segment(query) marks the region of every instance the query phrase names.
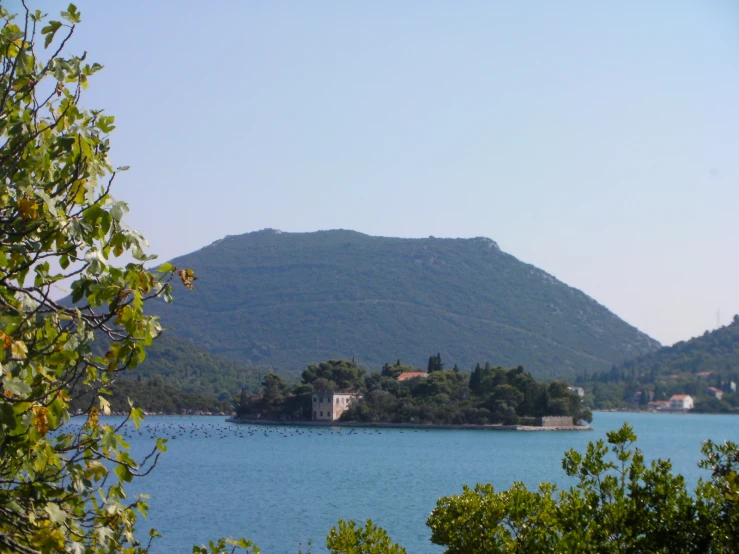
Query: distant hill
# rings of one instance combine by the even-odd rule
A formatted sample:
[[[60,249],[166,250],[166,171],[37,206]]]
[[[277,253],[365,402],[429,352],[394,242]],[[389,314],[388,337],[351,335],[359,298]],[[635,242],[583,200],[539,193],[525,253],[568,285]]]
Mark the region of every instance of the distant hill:
[[[226,358],[200,348],[188,340],[179,337],[168,331],[160,336],[147,351],[147,359],[131,372],[123,374],[125,379],[140,379],[159,378],[165,383],[185,393],[191,393],[213,398],[222,401],[229,401],[244,387],[253,392],[260,390],[258,370],[249,367],[243,363]]]
[[[425,367],[429,355],[439,352],[445,365],[467,369],[479,361],[508,366],[522,365],[536,376],[546,378],[566,378],[582,372],[608,369],[612,364],[659,348],[659,344],[577,289],[568,286],[547,273],[504,252],[491,239],[410,239],[373,237],[346,230],[294,233],[269,230],[228,237],[173,261],[177,266],[193,268],[199,278],[195,292],[179,291],[174,305],[157,304],[151,307],[175,333],[212,352],[253,366],[270,367],[285,375],[296,375],[311,363],[333,358],[355,359],[359,364],[374,369],[398,359],[407,364]]]
[[[652,376],[685,373],[693,374],[710,372],[715,376],[734,377],[739,373],[739,316],[735,316],[731,324],[686,341],[682,341],[668,347],[664,347],[654,352],[630,360],[611,370],[625,376],[646,378]]]
[[[586,392],[585,402],[593,408],[606,409],[629,407],[640,404],[643,409],[647,407],[647,399],[651,396],[658,400],[668,400],[672,394],[689,394],[694,398],[696,411],[713,412],[739,411],[739,395],[730,383],[739,383],[739,316],[735,316],[731,324],[687,341],[683,341],[613,366],[610,370],[578,376],[576,383],[584,387]],[[707,387],[714,387],[722,391],[722,399],[715,398]]]
[[[112,409],[117,412],[128,410],[128,398],[137,406],[151,412],[177,413],[190,410],[209,412],[231,411],[233,398],[244,388],[250,393],[260,392],[259,371],[244,364],[203,350],[188,340],[178,337],[170,332],[164,332],[147,350],[147,356],[143,363],[132,370],[121,373],[111,388],[113,394],[110,398]],[[83,408],[92,398],[88,393],[75,400],[73,409]],[[105,351],[106,342],[102,339],[92,344],[101,356]]]

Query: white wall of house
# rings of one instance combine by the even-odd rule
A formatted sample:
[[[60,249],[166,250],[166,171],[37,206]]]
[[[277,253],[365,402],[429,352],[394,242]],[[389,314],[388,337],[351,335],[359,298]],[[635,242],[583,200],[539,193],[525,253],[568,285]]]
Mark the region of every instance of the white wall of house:
[[[679,410],[689,410],[694,408],[694,402],[691,396],[687,395],[674,395],[670,400],[670,409]]]
[[[312,420],[321,421],[335,421],[339,419],[344,412],[358,396],[356,393],[343,393],[339,392],[333,393],[313,393],[312,402]]]

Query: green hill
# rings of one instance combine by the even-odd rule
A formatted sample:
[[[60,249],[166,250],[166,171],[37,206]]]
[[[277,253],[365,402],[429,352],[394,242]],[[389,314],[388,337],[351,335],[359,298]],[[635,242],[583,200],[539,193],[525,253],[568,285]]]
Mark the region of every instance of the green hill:
[[[508,366],[522,365],[539,378],[566,378],[582,372],[603,370],[624,359],[657,349],[660,344],[626,323],[591,298],[541,270],[501,251],[491,239],[410,239],[373,237],[347,230],[294,233],[267,230],[238,236],[229,236],[195,252],[173,260],[176,266],[193,268],[199,278],[195,292],[179,291],[175,304],[151,306],[175,333],[210,351],[253,366],[271,367],[285,375],[297,375],[309,364],[332,358],[356,359],[362,366],[376,368],[398,359],[412,365],[425,366],[429,355],[440,351],[444,364],[468,368],[481,359]]]
[[[124,379],[144,379],[159,378],[166,384],[186,393],[191,393],[228,402],[244,387],[253,392],[260,390],[258,370],[249,367],[245,364],[203,350],[191,342],[176,336],[170,331],[161,335],[147,351],[147,359],[131,372],[124,375]]]
[[[646,404],[645,398],[638,395],[638,391],[648,391],[658,400],[666,400],[673,394],[690,394],[696,401],[696,409],[702,411],[726,411],[739,405],[739,397],[731,387],[731,382],[739,383],[739,316],[735,316],[731,324],[687,341],[682,341],[675,344],[635,358],[614,366],[609,370],[579,377],[577,383],[584,386],[588,393],[587,398],[592,406],[598,408],[619,408],[640,402]],[[717,387],[724,392],[722,402],[710,396],[706,387]]]
[[[615,370],[623,375],[647,377],[659,375],[685,373],[695,374],[705,372],[711,372],[715,375],[730,376],[739,372],[739,316],[735,316],[732,323],[710,332],[706,331],[702,336],[679,342],[671,346],[662,348],[656,351],[625,362]]]
[[[114,412],[125,412],[128,408],[128,399],[132,400],[134,405],[150,412],[178,413],[182,411],[227,412],[232,409],[232,402],[242,389],[252,393],[260,392],[259,370],[201,349],[189,341],[166,331],[147,350],[147,356],[143,363],[132,370],[121,373],[110,389],[113,394],[109,399]],[[92,400],[91,394],[85,394],[74,403],[73,409],[82,408]],[[96,354],[103,355],[106,349],[106,341],[102,339],[93,343]]]

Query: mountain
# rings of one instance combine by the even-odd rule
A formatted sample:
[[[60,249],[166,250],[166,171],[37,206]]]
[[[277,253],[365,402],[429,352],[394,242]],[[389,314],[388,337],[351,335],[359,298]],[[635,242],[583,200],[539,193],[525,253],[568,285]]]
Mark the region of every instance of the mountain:
[[[462,370],[484,361],[506,366],[522,365],[539,378],[567,378],[583,371],[601,371],[627,358],[655,350],[659,344],[580,291],[566,285],[545,272],[502,251],[491,239],[413,239],[374,237],[347,230],[294,233],[268,230],[228,237],[172,261],[176,266],[192,268],[199,278],[195,292],[177,291],[175,304],[151,306],[175,333],[210,351],[253,366],[270,367],[286,375],[296,375],[309,364],[332,358],[353,359],[373,369],[400,358],[404,363],[425,367],[429,355],[439,353],[447,367],[457,364]]]

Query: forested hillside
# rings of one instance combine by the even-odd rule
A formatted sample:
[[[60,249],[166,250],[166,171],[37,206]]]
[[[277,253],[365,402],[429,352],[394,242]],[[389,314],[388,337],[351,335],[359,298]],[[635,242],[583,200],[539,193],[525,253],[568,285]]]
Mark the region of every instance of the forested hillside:
[[[171,331],[167,331],[156,340],[148,350],[146,360],[129,374],[125,374],[125,379],[142,379],[157,378],[181,391],[212,397],[220,401],[230,401],[244,387],[249,391],[256,391],[260,388],[259,371],[244,364],[206,351],[190,341],[176,336]]]
[[[734,316],[732,323],[728,325],[689,340],[679,342],[671,346],[662,348],[656,351],[625,362],[616,371],[624,376],[641,376],[686,373],[696,374],[701,372],[710,371],[719,374],[726,374],[739,371],[739,316]]]
[[[726,411],[739,406],[739,398],[730,383],[739,384],[739,316],[735,316],[732,323],[711,332],[706,332],[702,335],[627,361],[620,365],[614,365],[610,370],[581,376],[576,381],[588,390],[588,400],[595,408],[617,408],[641,403],[645,407],[650,393],[656,400],[664,400],[673,394],[684,393],[692,395],[698,401],[696,408],[703,411]],[[709,386],[723,391],[721,401],[708,393]],[[649,394],[638,395],[639,390]]]
[[[231,412],[233,401],[243,389],[248,393],[260,390],[259,370],[201,349],[188,340],[180,338],[169,332],[164,332],[147,350],[146,360],[133,370],[123,373],[109,388],[113,394],[110,399],[112,411],[127,412],[129,399],[138,407],[150,412],[179,413],[185,411],[216,412]],[[73,409],[84,409],[84,405],[93,398],[88,394],[75,400]],[[97,354],[104,355],[106,341],[99,337],[93,344]]]
[[[179,294],[175,304],[152,307],[174,332],[215,353],[255,366],[274,369],[284,375],[298,375],[308,364],[330,358],[352,358],[365,367],[376,367],[399,358],[412,365],[423,365],[429,352],[440,352],[447,362],[468,370],[477,360],[486,359],[503,366],[522,366],[539,378],[568,378],[585,371],[605,370],[626,358],[657,349],[658,343],[623,321],[587,295],[558,281],[552,276],[501,251],[492,239],[409,239],[374,237],[342,230],[300,234],[268,230],[225,238],[173,261],[179,267],[192,267],[199,278],[195,292]]]

